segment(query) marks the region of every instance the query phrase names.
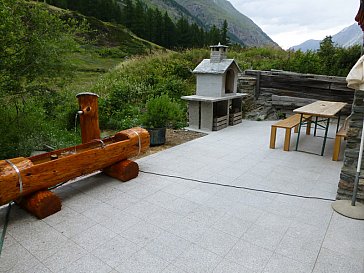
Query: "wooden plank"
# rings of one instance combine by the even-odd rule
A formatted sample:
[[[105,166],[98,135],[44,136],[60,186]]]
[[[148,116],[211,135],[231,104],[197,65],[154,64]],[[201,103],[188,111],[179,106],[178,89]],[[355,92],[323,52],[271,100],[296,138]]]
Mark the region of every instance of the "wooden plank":
[[[287,77],[300,78],[304,78],[302,79],[308,78],[331,82],[346,82],[346,78],[345,77],[331,76],[326,75],[310,74],[306,74],[294,72],[284,71],[271,70],[271,71],[250,70],[249,70],[245,70],[243,74],[251,76],[256,76],[258,72],[262,75],[283,75]]]
[[[291,89],[296,89],[304,87],[323,89],[329,90],[330,88],[330,82],[316,80],[308,79],[295,79],[279,76],[261,76],[261,87],[266,87],[279,88],[283,86],[285,88],[289,87]]]
[[[239,116],[231,117],[230,117],[229,121],[236,120],[241,120],[242,119],[242,115]]]
[[[242,116],[238,117],[230,117],[229,122],[237,121],[242,120]]]
[[[218,117],[213,119],[214,122],[218,122],[222,121],[227,120],[228,116],[226,115],[227,116]]]
[[[330,90],[335,90],[345,92],[353,93],[354,91],[354,90],[347,87],[347,85],[346,81],[342,83],[340,83],[332,82],[330,88]]]
[[[278,89],[265,88],[261,88],[262,93],[268,93],[281,96],[286,96],[302,98],[307,98],[319,100],[338,101],[346,102],[351,104],[353,101],[354,95],[347,92],[343,92],[335,91],[337,92],[330,91],[332,92],[321,93],[317,90],[312,90],[302,89],[301,91],[297,91]]]
[[[299,114],[295,114],[283,120],[281,120],[276,123],[272,125],[273,127],[286,128],[292,128],[296,126],[300,123],[300,116]],[[304,120],[308,119],[311,116],[309,115],[304,115]]]
[[[316,116],[331,118],[331,117],[335,117],[338,112],[343,108],[345,107],[346,103],[341,102],[321,101],[317,101],[308,105],[301,107],[297,109],[293,110],[293,112],[298,113],[311,115]]]
[[[230,114],[230,118],[233,117],[241,117],[242,116],[242,112],[238,112],[236,113],[232,113]]]
[[[225,128],[229,125],[227,123],[219,126],[213,126],[213,131],[217,131]]]
[[[260,93],[273,93],[273,94],[290,96],[299,97],[314,98],[319,100],[340,101],[352,103],[354,95],[354,91],[346,86],[346,81],[344,77],[338,77],[322,75],[302,74],[284,71],[263,71],[247,70],[244,75],[255,76],[260,75]]]
[[[222,121],[224,122],[213,123],[213,126],[215,127],[224,126],[222,125],[227,125],[228,123],[228,121]]]
[[[242,119],[238,120],[237,120],[229,123],[229,125],[233,126],[237,124],[242,123]]]

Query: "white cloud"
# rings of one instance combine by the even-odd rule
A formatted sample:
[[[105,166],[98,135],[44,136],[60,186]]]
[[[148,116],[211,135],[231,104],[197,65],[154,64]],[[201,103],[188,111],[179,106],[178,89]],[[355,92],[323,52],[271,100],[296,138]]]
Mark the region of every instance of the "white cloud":
[[[359,0],[293,0],[289,1],[275,0],[229,0],[234,6],[239,11],[250,18],[260,27],[276,42],[284,48],[299,44],[304,41],[310,39],[322,39],[326,36],[335,34],[345,27],[355,23],[354,18],[359,6]]]

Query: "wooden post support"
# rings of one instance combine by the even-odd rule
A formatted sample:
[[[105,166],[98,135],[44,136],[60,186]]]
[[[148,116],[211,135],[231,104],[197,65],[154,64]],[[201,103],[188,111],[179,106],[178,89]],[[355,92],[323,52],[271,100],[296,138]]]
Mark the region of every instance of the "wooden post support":
[[[271,149],[275,149],[276,137],[277,127],[273,126],[271,128],[270,143],[270,147]]]
[[[119,162],[104,169],[103,170],[106,175],[107,173],[107,175],[125,182],[137,177],[139,172],[139,167],[137,163],[133,161],[129,160],[124,160]]]
[[[98,95],[93,93],[78,93],[77,96],[79,104],[80,110],[79,114],[80,118],[80,125],[81,129],[82,143],[86,143],[91,141],[95,139],[100,139],[100,133],[98,115]]]
[[[286,128],[285,136],[284,145],[284,151],[289,151],[290,144],[291,134],[291,128]]]
[[[59,197],[51,191],[47,190],[42,190],[44,191],[39,191],[31,194],[22,198],[17,202],[19,206],[26,210],[35,216],[39,219],[42,219],[51,215],[61,210],[61,201]]]

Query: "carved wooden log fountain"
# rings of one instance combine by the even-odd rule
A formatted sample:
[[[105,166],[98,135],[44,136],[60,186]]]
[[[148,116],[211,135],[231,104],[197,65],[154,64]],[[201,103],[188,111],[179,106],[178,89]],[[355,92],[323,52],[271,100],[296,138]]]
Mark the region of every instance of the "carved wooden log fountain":
[[[98,95],[91,93],[80,93],[76,96],[78,99],[80,109],[78,113],[80,117],[80,123],[81,131],[82,143],[86,143],[94,139],[100,139],[100,134],[98,114]]]
[[[91,139],[87,136],[82,135],[82,138],[88,141],[80,145],[50,152],[26,158],[22,157],[6,160],[0,160],[0,205],[3,205],[13,200],[39,218],[44,218],[60,210],[61,208],[61,201],[54,193],[48,190],[51,187],[83,175],[92,173],[98,170],[102,170],[107,174],[123,181],[127,181],[137,176],[139,169],[138,164],[126,159],[135,156],[144,151],[149,147],[150,140],[148,132],[144,129],[140,128],[132,128],[118,133],[111,137],[102,140],[98,139]],[[100,130],[94,128],[89,131],[93,134]],[[83,111],[87,110],[87,106],[81,110]],[[87,135],[87,130],[81,132]],[[97,96],[90,96],[97,100]],[[92,112],[92,108],[86,112]],[[88,122],[86,117],[84,122]],[[95,120],[90,121],[95,124]]]

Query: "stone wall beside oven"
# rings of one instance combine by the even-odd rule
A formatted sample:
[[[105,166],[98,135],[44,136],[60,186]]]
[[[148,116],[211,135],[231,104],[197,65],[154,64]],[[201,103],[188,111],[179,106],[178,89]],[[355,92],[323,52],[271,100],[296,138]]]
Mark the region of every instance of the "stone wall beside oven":
[[[347,141],[345,150],[344,155],[344,159],[343,166],[341,171],[337,194],[337,199],[351,199],[352,195],[354,182],[356,171],[358,159],[360,144],[364,115],[364,91],[357,90],[359,91],[355,91],[353,104],[352,105],[352,114],[350,119],[349,126]],[[364,159],[362,162],[360,179],[359,180],[359,190],[357,196],[357,201],[364,203]]]

